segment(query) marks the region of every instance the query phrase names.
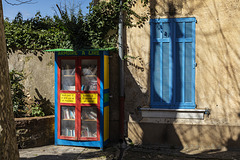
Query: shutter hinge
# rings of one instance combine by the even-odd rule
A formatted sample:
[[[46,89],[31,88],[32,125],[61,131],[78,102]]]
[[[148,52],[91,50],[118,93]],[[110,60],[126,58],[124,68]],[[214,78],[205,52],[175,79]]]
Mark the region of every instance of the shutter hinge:
[[[194,22],[197,23],[197,20]]]
[[[196,69],[197,66],[197,63],[195,61],[194,65]]]

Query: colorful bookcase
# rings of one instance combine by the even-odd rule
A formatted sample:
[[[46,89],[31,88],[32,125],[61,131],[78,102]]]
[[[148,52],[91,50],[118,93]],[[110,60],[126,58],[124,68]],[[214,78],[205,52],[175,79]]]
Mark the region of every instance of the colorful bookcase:
[[[67,49],[56,49],[47,51],[55,51],[55,145],[71,145],[75,146],[98,147],[102,149],[109,139],[109,50],[103,50],[105,49],[95,50],[95,49],[75,51]]]

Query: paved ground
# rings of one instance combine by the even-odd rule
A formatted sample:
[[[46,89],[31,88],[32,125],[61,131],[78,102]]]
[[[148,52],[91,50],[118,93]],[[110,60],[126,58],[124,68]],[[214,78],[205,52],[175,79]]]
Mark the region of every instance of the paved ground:
[[[90,160],[149,160],[201,160],[205,159],[210,160],[240,160],[240,150],[236,151],[216,150],[210,150],[206,151],[200,150],[182,150],[172,149],[157,147],[135,146],[128,147],[124,149],[119,149],[118,145],[113,145],[105,148],[104,151],[101,151],[97,148],[74,147],[70,146],[58,146],[51,145],[47,146],[25,149],[20,149],[20,160],[85,160],[83,159]]]
[[[48,145],[50,146],[36,147],[37,148],[21,149],[19,150],[20,156],[20,160],[79,160],[83,159],[100,160],[113,159],[118,157],[114,157],[117,152],[117,148],[111,147],[107,148],[103,151],[101,151],[97,148],[88,148],[80,147],[64,146],[60,146]]]

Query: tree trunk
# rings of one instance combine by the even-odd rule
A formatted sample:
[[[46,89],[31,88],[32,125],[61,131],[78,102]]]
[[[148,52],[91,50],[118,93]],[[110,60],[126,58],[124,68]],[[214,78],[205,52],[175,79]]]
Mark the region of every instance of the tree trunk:
[[[19,158],[18,148],[16,138],[15,122],[14,121],[13,111],[11,98],[10,87],[9,72],[7,56],[5,37],[4,31],[3,16],[2,0],[0,0],[0,160],[18,160]]]

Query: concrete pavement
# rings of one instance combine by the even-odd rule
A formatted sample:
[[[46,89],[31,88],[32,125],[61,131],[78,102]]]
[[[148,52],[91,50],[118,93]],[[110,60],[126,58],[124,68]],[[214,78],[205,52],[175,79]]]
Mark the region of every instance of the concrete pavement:
[[[240,160],[240,150],[230,151],[225,149],[219,150],[190,150],[186,149],[182,150],[178,149],[171,149],[162,147],[150,146],[129,146],[124,149],[119,149],[118,145],[112,145],[104,149],[104,151],[101,151],[97,148],[74,147],[70,146],[60,146],[48,145],[50,146],[35,147],[37,148],[21,149],[19,150],[20,156],[20,160],[80,160],[84,159],[89,160],[147,160],[151,159],[152,160],[201,160],[205,159],[210,160]]]
[[[114,159],[117,152],[117,149],[113,147],[108,148],[103,151],[100,151],[100,149],[96,148],[75,147],[71,146],[60,146],[48,145],[50,146],[35,147],[37,148],[21,149],[19,150],[20,158],[20,160],[75,160],[86,159],[97,160]]]

